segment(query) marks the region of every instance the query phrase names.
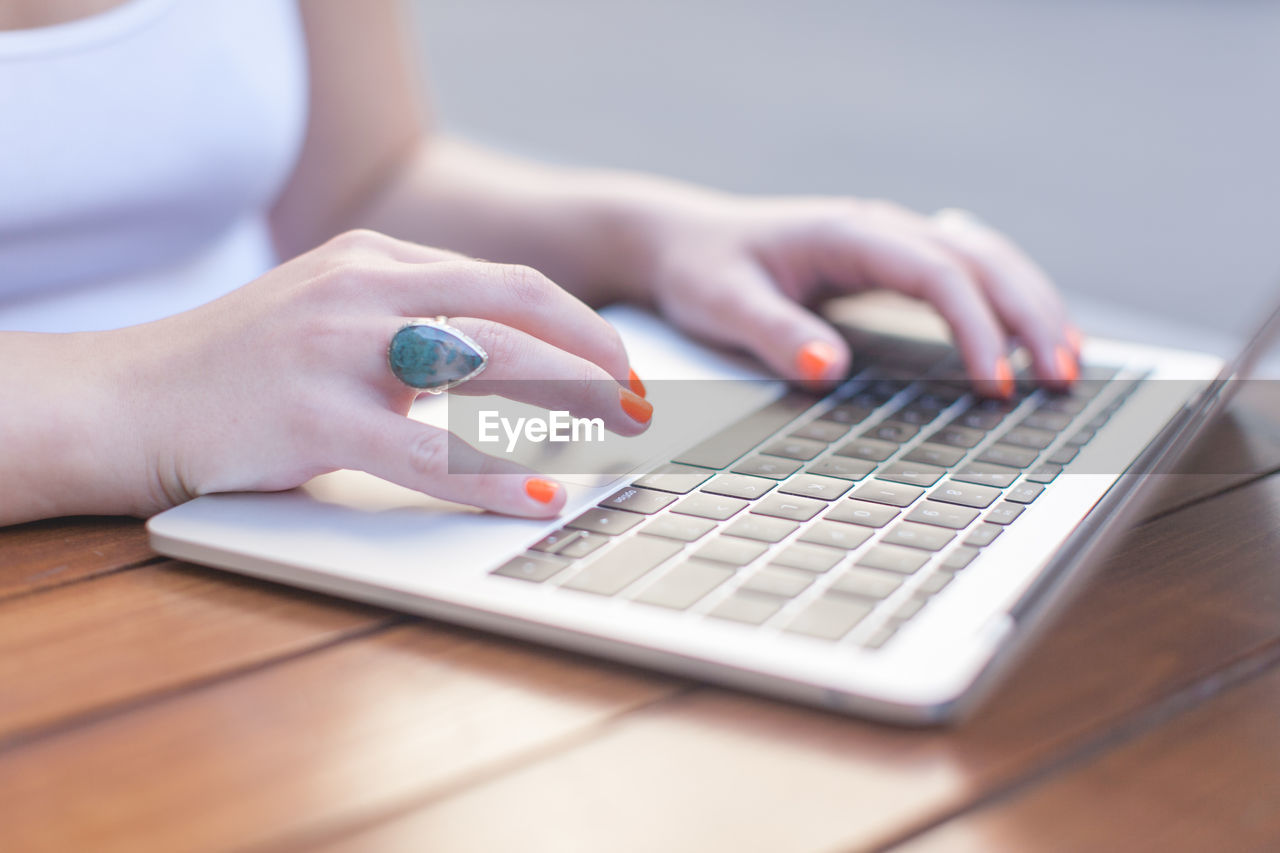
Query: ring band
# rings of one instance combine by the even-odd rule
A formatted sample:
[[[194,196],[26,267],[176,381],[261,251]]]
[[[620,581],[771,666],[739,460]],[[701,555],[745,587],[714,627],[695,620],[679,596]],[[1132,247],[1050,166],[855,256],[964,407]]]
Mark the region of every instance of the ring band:
[[[488,362],[488,355],[480,344],[449,323],[446,317],[442,315],[432,319],[413,319],[399,329],[392,338],[388,348],[388,362],[393,374],[405,385],[432,394],[438,394],[469,380],[484,370]]]

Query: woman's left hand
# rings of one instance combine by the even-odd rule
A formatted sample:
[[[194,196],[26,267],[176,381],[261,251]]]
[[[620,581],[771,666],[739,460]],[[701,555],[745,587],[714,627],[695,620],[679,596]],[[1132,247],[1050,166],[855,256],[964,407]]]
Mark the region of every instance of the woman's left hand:
[[[1007,355],[1013,337],[1029,349],[1036,377],[1047,386],[1063,388],[1078,377],[1079,335],[1068,321],[1063,302],[1043,271],[1004,236],[958,210],[927,217],[885,201],[827,198],[743,198],[697,193],[650,208],[643,221],[643,278],[649,298],[678,326],[713,341],[749,350],[785,378],[821,385],[846,375],[851,355],[842,335],[810,309],[823,298],[881,287],[929,302],[948,323],[969,372],[982,393],[1002,397],[1012,393],[1012,373]]]

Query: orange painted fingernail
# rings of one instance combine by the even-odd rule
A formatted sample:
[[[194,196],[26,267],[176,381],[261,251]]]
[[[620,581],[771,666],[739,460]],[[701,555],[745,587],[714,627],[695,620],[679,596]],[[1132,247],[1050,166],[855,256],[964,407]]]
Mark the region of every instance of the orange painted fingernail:
[[[1007,358],[1002,356],[996,363],[994,378],[997,384],[998,391],[1001,397],[1008,398],[1012,396],[1014,389],[1014,379],[1011,366]]]
[[[802,346],[797,354],[796,361],[797,370],[804,379],[811,381],[818,381],[824,378],[828,371],[838,358],[838,353],[835,347],[823,341],[811,341]]]
[[[620,403],[625,413],[635,421],[646,424],[652,419],[653,405],[637,394],[627,389],[620,389]]]
[[[1058,373],[1063,380],[1069,383],[1075,382],[1079,376],[1079,368],[1076,359],[1066,348],[1060,346],[1055,349],[1055,357],[1057,364]]]
[[[553,481],[536,477],[525,480],[525,491],[530,497],[539,502],[545,504],[551,503],[560,491],[560,485]]]
[[[631,391],[641,397],[646,397],[646,388],[634,370],[629,370],[629,383]]]
[[[1078,360],[1082,352],[1083,340],[1081,332],[1075,326],[1066,326],[1065,334],[1068,344]]]

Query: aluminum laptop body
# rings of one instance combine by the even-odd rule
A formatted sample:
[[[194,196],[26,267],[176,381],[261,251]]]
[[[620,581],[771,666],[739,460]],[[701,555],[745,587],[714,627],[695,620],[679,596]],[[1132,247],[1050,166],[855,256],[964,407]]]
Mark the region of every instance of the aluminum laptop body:
[[[208,495],[168,510],[148,522],[152,546],[162,554],[532,641],[897,724],[927,724],[953,720],[972,708],[1098,560],[1113,534],[1123,531],[1155,479],[1147,475],[1176,457],[1224,400],[1225,383],[1240,367],[1215,356],[1105,340],[1087,341],[1084,364],[1108,366],[1108,379],[1078,414],[1074,429],[1041,452],[1071,459],[1034,499],[1004,514],[1018,514],[970,561],[944,578],[933,567],[968,556],[969,529],[928,528],[947,541],[920,572],[885,572],[864,566],[870,553],[916,553],[880,543],[890,528],[857,528],[824,519],[765,521],[787,535],[741,566],[705,559],[698,541],[662,540],[679,554],[606,594],[578,580],[605,572],[611,555],[654,541],[647,516],[586,557],[540,572],[555,532],[607,499],[627,500],[627,486],[700,442],[782,398],[788,390],[744,362],[695,344],[645,312],[622,307],[604,312],[624,336],[636,370],[650,387],[656,415],[643,465],[625,475],[566,476],[571,499],[562,518],[548,522],[500,517],[439,501],[355,472],[336,472],[285,493]],[[776,562],[827,552],[822,536],[856,531],[861,542],[831,567],[809,566],[812,581],[763,620],[718,618],[757,598],[745,585],[755,578],[807,578]],[[839,584],[883,575],[895,587],[875,600],[850,599],[859,618],[848,630],[805,632],[795,626],[828,625],[820,600],[846,602]],[[665,390],[693,380],[739,389],[686,423],[663,424]],[[861,387],[856,376],[841,393],[780,426],[774,440],[824,431],[804,428]],[[685,559],[713,586],[690,602],[662,597]],[[874,479],[865,477],[829,503],[828,514],[867,504],[852,496]],[[432,399],[415,406],[414,417],[444,424],[445,399]],[[889,508],[904,519],[932,499],[951,479],[930,487],[916,505]],[[1010,504],[1007,491],[997,503],[977,510],[976,526],[992,528],[986,515]],[[1037,391],[1012,418],[1022,418],[1049,399]],[[928,426],[884,464],[907,455],[927,437]],[[723,524],[761,521],[753,504]],[[1082,424],[1096,426],[1087,441],[1067,448]],[[526,553],[531,576],[509,570]],[[672,493],[669,515],[691,496]],[[957,399],[937,423],[971,403]],[[977,455],[994,439],[989,436],[969,451]],[[902,526],[910,533],[926,530],[913,522]]]

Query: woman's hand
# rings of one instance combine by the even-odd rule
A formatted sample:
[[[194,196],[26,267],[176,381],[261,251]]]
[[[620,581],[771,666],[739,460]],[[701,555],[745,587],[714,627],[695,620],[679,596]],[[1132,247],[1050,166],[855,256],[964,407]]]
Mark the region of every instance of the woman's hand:
[[[120,384],[128,387],[133,421],[151,478],[142,514],[212,491],[287,489],[337,467],[357,469],[425,493],[513,515],[551,518],[566,501],[562,488],[513,463],[484,455],[442,430],[404,417],[418,392],[402,384],[388,369],[388,342],[408,318],[447,315],[450,323],[477,341],[490,355],[485,380],[548,379],[573,381],[503,383],[504,391],[529,403],[602,420],[611,431],[630,436],[646,429],[649,405],[627,388],[632,375],[619,335],[591,309],[530,268],[477,261],[369,232],[351,232],[291,261],[228,296],[185,314],[112,333],[114,351],[129,353],[121,361]],[[449,393],[467,393],[465,384]]]
[[[741,198],[668,187],[637,194],[631,227],[642,235],[632,256],[632,294],[653,300],[672,321],[695,334],[752,352],[785,378],[820,384],[840,378],[849,367],[850,352],[841,335],[808,308],[824,297],[874,288],[889,289],[930,302],[949,324],[969,372],[984,394],[1008,397],[1014,382],[1007,354],[1012,337],[1029,349],[1037,378],[1051,387],[1063,387],[1078,377],[1079,337],[1069,322],[1061,299],[1042,271],[1002,235],[956,210],[928,218],[888,202],[827,198]]]

